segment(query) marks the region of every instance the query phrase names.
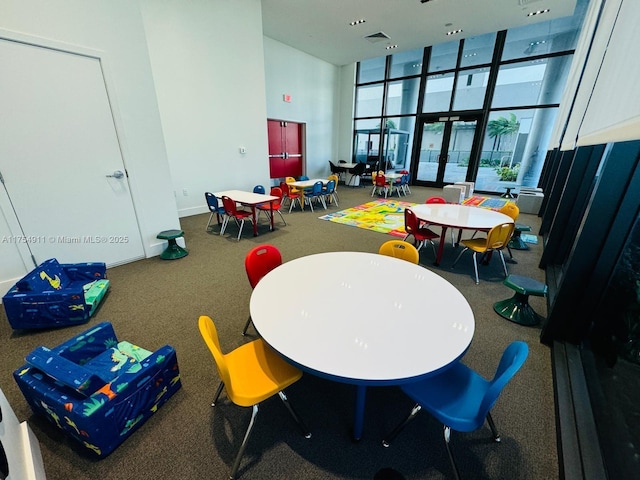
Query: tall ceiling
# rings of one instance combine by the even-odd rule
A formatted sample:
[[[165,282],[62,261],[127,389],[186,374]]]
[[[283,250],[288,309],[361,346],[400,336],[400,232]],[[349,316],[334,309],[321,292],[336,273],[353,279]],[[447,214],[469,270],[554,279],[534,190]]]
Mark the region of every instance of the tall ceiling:
[[[262,0],[263,32],[266,36],[338,66],[352,63],[366,59],[502,30],[540,21],[572,15],[576,4],[576,0],[430,0],[424,3],[420,0]],[[532,16],[527,13],[550,9],[548,13]],[[462,29],[460,34],[448,36],[446,32]],[[358,20],[366,21],[353,26],[349,23]],[[367,39],[369,35],[374,35],[374,41]],[[385,47],[398,45],[390,51]]]

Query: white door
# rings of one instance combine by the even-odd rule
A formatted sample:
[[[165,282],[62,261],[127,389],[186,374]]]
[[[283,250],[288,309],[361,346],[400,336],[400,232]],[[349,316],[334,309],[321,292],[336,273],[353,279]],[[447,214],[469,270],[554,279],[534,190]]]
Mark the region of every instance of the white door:
[[[99,261],[112,265],[125,263],[145,256],[105,80],[100,58],[0,38],[0,172],[3,183],[0,187],[0,208],[12,227],[12,238],[3,241],[18,241],[20,254],[32,256],[35,263],[54,257],[65,263]]]

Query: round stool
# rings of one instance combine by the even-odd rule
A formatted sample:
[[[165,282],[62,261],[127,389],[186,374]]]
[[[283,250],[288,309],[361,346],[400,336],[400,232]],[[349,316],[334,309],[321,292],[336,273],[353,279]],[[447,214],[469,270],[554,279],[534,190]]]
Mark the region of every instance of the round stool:
[[[493,307],[495,312],[506,319],[519,324],[527,326],[533,326],[539,324],[544,318],[536,313],[530,305],[528,301],[529,295],[540,296],[546,296],[547,292],[547,286],[540,282],[531,278],[517,275],[509,275],[503,282],[504,285],[516,291],[513,297],[500,301],[496,302]]]
[[[529,250],[529,246],[523,241],[521,237],[521,233],[531,231],[531,227],[527,225],[524,225],[516,223],[515,227],[514,232],[510,241],[509,242],[509,247],[518,250]]]
[[[173,229],[160,232],[157,236],[158,239],[168,240],[168,245],[166,249],[161,253],[160,258],[167,260],[179,259],[188,255],[188,251],[182,247],[177,244],[176,239],[183,237],[184,233],[182,230]]]

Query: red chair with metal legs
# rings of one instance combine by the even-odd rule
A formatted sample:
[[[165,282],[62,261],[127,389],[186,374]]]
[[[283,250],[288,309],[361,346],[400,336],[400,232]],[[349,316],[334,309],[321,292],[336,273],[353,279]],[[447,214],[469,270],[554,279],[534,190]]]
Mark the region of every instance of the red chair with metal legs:
[[[282,264],[282,257],[280,252],[275,246],[269,245],[260,245],[250,250],[245,257],[245,268],[248,279],[252,289],[256,286],[261,279],[269,272]],[[243,336],[246,335],[247,330],[252,321],[251,316],[249,316],[242,333]]]
[[[223,222],[220,235],[224,234],[230,218],[233,218],[237,225],[238,225],[239,231],[237,239],[239,242],[244,224],[244,222],[247,218],[253,224],[252,214],[251,212],[237,209],[235,201],[227,196],[223,196],[222,200],[226,215]]]
[[[404,213],[405,219],[405,232],[407,233],[403,240],[406,241],[409,236],[413,236],[415,241],[417,250],[419,251],[426,241],[430,242],[435,258],[436,254],[435,245],[433,241],[434,239],[439,238],[439,235],[425,227],[420,227],[418,218],[410,208],[406,208]]]
[[[279,197],[278,200],[273,201],[271,206],[269,202],[262,204],[257,205],[258,215],[263,212],[265,212],[270,221],[271,211],[278,213],[286,226],[286,221],[283,216],[281,212],[281,208],[283,196],[283,190],[279,187],[272,187],[270,191],[270,195]]]

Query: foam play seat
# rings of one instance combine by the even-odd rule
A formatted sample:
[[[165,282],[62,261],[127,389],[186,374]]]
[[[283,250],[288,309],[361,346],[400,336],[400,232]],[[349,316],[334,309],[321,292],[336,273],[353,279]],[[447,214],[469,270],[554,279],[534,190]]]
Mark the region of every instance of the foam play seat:
[[[544,319],[540,315],[536,313],[530,305],[528,300],[530,295],[539,296],[546,296],[547,292],[547,286],[541,282],[528,277],[517,275],[509,275],[503,282],[504,285],[514,290],[515,294],[510,298],[496,302],[494,305],[494,311],[504,318],[516,323],[527,326],[533,326],[538,324]]]
[[[176,354],[173,347],[166,345],[152,352],[126,341],[119,341],[110,322],[103,322],[54,348],[39,346],[26,356],[26,364],[14,371],[14,378],[33,412],[46,418],[67,435],[99,457],[105,457],[124,441],[165,403],[181,386]]]
[[[176,239],[184,236],[184,231],[176,229],[161,231],[157,236],[158,239],[168,240],[167,248],[161,253],[160,257],[166,260],[170,260],[182,258],[188,255],[188,250],[178,245]]]
[[[106,264],[101,262],[70,264],[61,264],[55,259],[48,259],[16,283],[3,297],[3,303],[9,323],[13,329],[33,329],[57,327],[86,323],[95,312],[108,290],[110,281],[106,279]]]

